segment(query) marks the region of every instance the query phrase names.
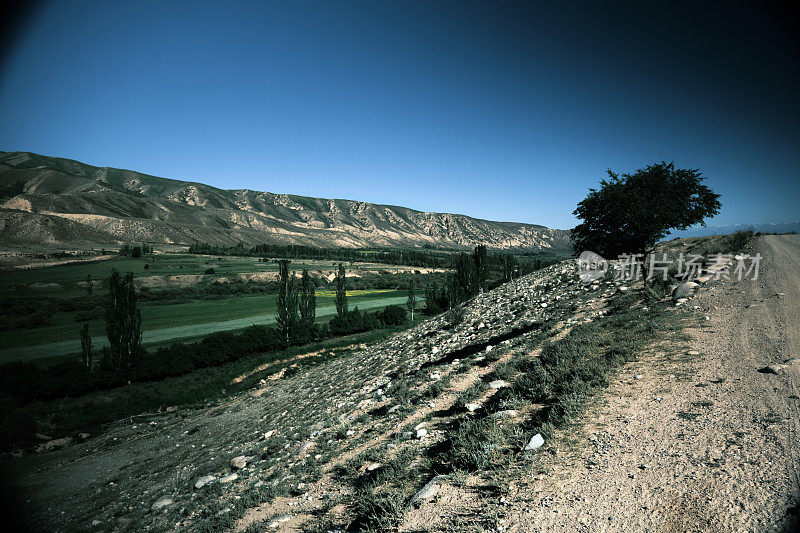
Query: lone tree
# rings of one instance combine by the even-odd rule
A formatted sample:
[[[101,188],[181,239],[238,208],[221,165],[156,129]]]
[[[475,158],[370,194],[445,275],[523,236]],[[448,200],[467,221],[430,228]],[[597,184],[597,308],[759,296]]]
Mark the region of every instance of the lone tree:
[[[92,341],[89,332],[89,325],[88,321],[83,323],[79,331],[81,343],[82,355],[82,362],[91,372],[92,354]]]
[[[111,275],[109,279],[109,300],[106,305],[105,312],[105,322],[107,335],[109,342],[109,347],[106,353],[110,364],[114,368],[126,371],[134,367],[139,361],[143,352],[141,345],[141,313],[137,306],[137,298],[133,281],[133,274],[128,272],[123,279],[116,269],[112,269]]]
[[[585,199],[579,203],[574,213],[583,222],[570,231],[575,253],[590,250],[613,259],[621,254],[645,254],[651,251],[657,242],[668,234],[670,229],[684,229],[699,223],[705,226],[704,218],[717,214],[721,206],[719,195],[703,184],[702,174],[699,170],[675,168],[674,163],[661,162],[636,171],[632,174],[618,174],[608,169],[609,179],[600,181],[601,189],[592,189]]]
[[[296,279],[293,273],[289,274],[289,260],[284,259],[279,261],[279,287],[277,301],[277,308],[276,321],[288,343],[298,321],[298,299],[296,283]]]
[[[414,317],[414,312],[416,305],[416,291],[415,282],[413,278],[409,281],[408,294],[408,298],[406,304],[411,318],[411,322],[413,323]]]
[[[348,308],[346,292],[346,277],[345,270],[341,262],[339,265],[336,282],[337,282],[335,303],[338,317],[344,317],[348,312]]]
[[[310,331],[314,326],[316,307],[316,301],[315,288],[314,284],[311,280],[307,269],[304,269],[302,273],[299,303],[300,317],[302,322],[306,329]]]

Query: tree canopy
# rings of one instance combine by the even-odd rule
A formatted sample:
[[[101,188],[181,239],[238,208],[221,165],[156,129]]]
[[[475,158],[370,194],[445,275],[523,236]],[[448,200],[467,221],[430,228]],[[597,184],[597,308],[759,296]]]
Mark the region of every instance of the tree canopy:
[[[719,195],[703,184],[702,172],[695,169],[676,169],[673,163],[660,162],[638,170],[632,174],[618,174],[608,169],[608,179],[601,180],[599,189],[592,189],[585,199],[579,203],[574,213],[583,222],[570,231],[575,252],[590,250],[613,259],[621,254],[648,253],[658,241],[668,235],[670,229],[685,229],[698,223],[704,225],[704,218],[717,214],[721,206]]]

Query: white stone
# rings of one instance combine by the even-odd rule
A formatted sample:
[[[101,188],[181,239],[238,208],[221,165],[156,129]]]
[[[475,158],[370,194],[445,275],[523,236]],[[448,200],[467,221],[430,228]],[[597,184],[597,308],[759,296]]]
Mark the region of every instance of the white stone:
[[[541,434],[537,434],[533,436],[529,442],[525,447],[526,451],[534,450],[540,447],[544,444],[544,440]]]
[[[207,485],[216,481],[217,479],[215,476],[211,475],[205,475],[207,476],[203,476],[196,481],[195,485],[194,485],[196,489],[199,489],[206,485]]]
[[[418,505],[433,498],[437,494],[438,490],[438,475],[432,479],[412,497],[409,503],[412,505]]]
[[[151,511],[156,511],[173,504],[174,502],[173,497],[165,495],[160,498],[153,503],[151,507]]]
[[[281,524],[291,520],[292,515],[286,514],[287,515],[282,515],[272,519],[270,522],[268,522],[266,527],[272,529],[280,527]]]

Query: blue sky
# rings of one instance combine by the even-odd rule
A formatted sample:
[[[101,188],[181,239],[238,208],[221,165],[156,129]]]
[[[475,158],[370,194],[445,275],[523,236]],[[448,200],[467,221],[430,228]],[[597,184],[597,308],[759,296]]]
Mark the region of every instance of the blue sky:
[[[501,2],[99,2],[44,2],[16,21],[16,31],[0,57],[0,150],[21,150],[233,188],[352,199],[565,228],[574,226],[573,208],[610,168],[624,172],[663,160],[702,170],[710,187],[722,194],[723,209],[712,225],[800,220],[800,123],[798,42],[782,8],[729,3],[666,3],[661,7],[631,3],[575,3],[559,9],[545,4]]]

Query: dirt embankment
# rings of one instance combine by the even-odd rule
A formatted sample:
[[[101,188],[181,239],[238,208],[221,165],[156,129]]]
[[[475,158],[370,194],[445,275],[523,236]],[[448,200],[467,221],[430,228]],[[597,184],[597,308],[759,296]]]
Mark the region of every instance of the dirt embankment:
[[[800,357],[800,236],[767,236],[756,240],[755,251],[763,255],[759,280],[713,282],[693,299],[702,325],[690,331],[686,348],[677,358],[660,349],[629,366],[589,413],[584,433],[577,436],[579,444],[543,462],[542,476],[533,474],[517,483],[501,507],[508,518],[502,520],[506,531],[795,531],[800,490],[800,400],[798,393],[800,362],[777,367],[778,374],[758,371],[770,364],[782,365]]]

